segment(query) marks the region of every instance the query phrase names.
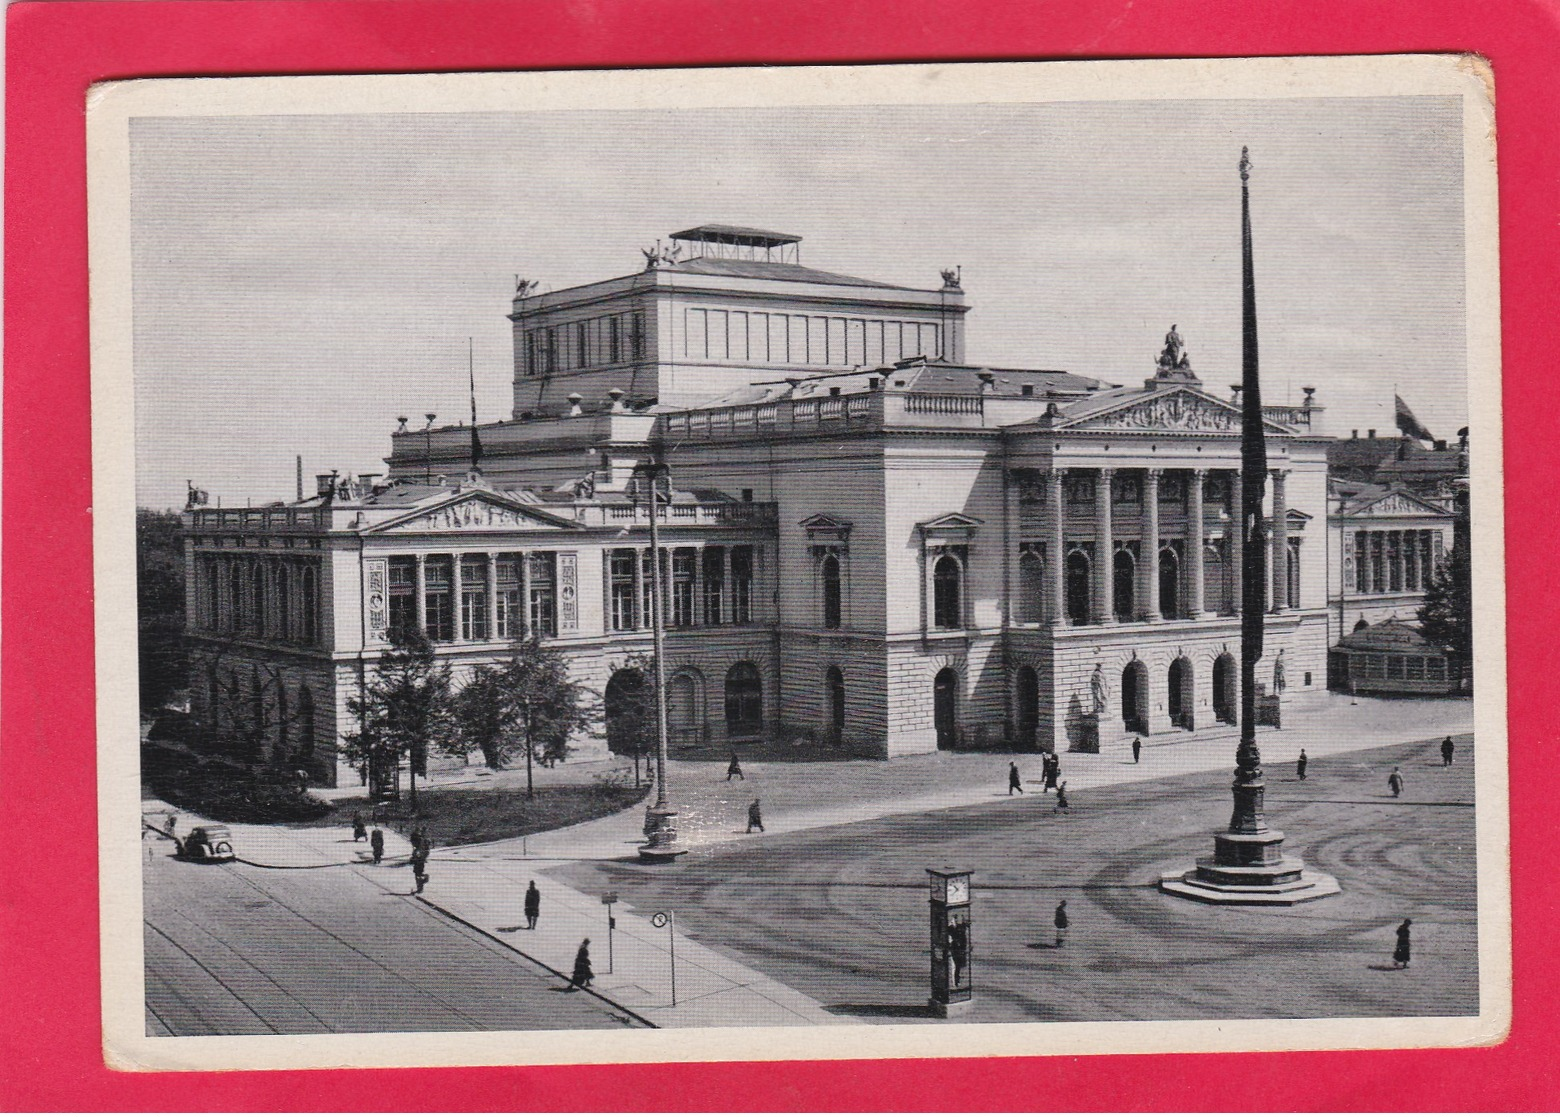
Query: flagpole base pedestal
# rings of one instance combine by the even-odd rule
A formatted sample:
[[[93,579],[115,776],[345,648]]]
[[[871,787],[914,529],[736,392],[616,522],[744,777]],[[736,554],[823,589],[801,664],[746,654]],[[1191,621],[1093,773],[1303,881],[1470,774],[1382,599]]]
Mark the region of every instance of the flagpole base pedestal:
[[[647,820],[646,831],[648,842],[637,849],[641,862],[656,864],[670,863],[689,851],[678,843],[675,822],[678,812],[672,809],[651,807],[646,812]]]
[[[1222,831],[1215,835],[1215,857],[1199,860],[1193,869],[1164,874],[1158,883],[1161,891],[1190,900],[1218,905],[1290,906],[1339,894],[1342,890],[1335,877],[1308,869],[1302,859],[1285,856],[1281,849],[1284,836],[1280,831],[1268,830],[1252,833]]]

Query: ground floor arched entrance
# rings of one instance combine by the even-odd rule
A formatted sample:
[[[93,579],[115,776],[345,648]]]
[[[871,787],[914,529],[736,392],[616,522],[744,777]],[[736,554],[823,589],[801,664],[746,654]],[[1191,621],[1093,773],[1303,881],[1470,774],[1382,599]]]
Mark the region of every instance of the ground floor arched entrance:
[[[1121,691],[1121,714],[1125,731],[1136,734],[1148,734],[1148,696],[1149,684],[1147,666],[1140,660],[1134,659],[1123,669]]]
[[[957,746],[957,724],[959,676],[953,668],[943,668],[936,676],[934,682],[934,720],[937,748],[941,750],[950,750]]]
[[[1172,662],[1169,669],[1167,684],[1167,703],[1171,724],[1189,731],[1195,727],[1194,712],[1193,668],[1188,658],[1182,657]]]
[[[1236,724],[1238,720],[1237,713],[1236,666],[1234,656],[1227,652],[1218,656],[1213,664],[1212,681],[1213,702],[1215,718],[1220,722],[1227,724]]]
[[[636,668],[623,668],[613,673],[605,687],[603,704],[607,742],[610,752],[620,755],[637,755],[647,751],[648,739],[653,732],[654,714],[651,697],[643,673]]]
[[[1039,717],[1039,690],[1037,673],[1033,667],[1026,665],[1019,667],[1015,682],[1017,746],[1028,750],[1035,746],[1035,738]]]

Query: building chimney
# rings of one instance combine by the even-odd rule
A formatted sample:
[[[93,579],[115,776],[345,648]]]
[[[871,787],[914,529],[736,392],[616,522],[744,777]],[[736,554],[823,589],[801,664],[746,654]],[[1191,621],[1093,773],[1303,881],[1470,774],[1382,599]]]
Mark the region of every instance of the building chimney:
[[[358,480],[364,495],[371,495],[379,490],[378,480],[381,475],[377,473],[360,474]]]
[[[296,456],[296,465],[295,500],[301,503],[304,498],[303,491],[303,465],[301,453]]]
[[[1376,429],[1372,428],[1368,430],[1367,437],[1370,439],[1375,439],[1377,433]]]
[[[1351,432],[1351,439],[1357,440],[1359,436],[1358,429],[1352,429]]]
[[[316,474],[316,496],[328,498],[334,493],[336,472]]]

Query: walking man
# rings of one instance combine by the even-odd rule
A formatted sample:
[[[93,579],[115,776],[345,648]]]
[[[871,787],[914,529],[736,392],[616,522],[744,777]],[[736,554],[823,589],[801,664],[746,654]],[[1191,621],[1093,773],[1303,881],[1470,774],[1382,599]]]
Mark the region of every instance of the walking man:
[[[1451,736],[1447,736],[1441,744],[1441,753],[1443,766],[1451,766],[1453,762],[1455,747],[1454,741]]]
[[[1064,898],[1056,907],[1053,921],[1056,935],[1055,942],[1056,948],[1064,947],[1067,931],[1070,923],[1066,910],[1067,902]]]
[[[759,799],[755,798],[749,806],[747,813],[747,833],[751,834],[756,826],[759,832],[764,832],[760,803]]]
[[[1057,790],[1060,767],[1058,758],[1053,754],[1047,754],[1044,766],[1044,784],[1043,791]]]
[[[382,862],[384,851],[384,836],[382,831],[377,825],[370,834],[370,844],[374,863],[378,864]]]
[[[745,781],[745,779],[738,754],[734,752],[731,755],[727,771],[727,782],[729,782],[734,778]]]
[[[1062,781],[1057,788],[1057,796],[1053,811],[1062,811],[1070,813],[1070,807],[1066,792],[1066,782]]]
[[[421,894],[425,885],[429,878],[425,870],[428,857],[427,850],[419,846],[414,848],[410,860],[414,876],[415,894]]]
[[[1306,777],[1308,762],[1308,757],[1303,747],[1299,754],[1296,765],[1296,772],[1298,780],[1305,781]]]
[[[368,832],[361,812],[354,812],[352,817],[353,837],[354,842],[367,840],[368,836]]]
[[[540,894],[535,882],[531,880],[524,896],[524,913],[528,930],[535,930],[540,911]]]
[[[590,938],[585,938],[578,950],[574,961],[571,979],[572,985],[581,989],[589,988],[594,977],[589,952]]]
[[[1018,768],[1015,762],[1010,762],[1008,777],[1008,793],[1010,797],[1015,791],[1021,794],[1023,793],[1023,788]]]
[[[1411,954],[1411,946],[1410,935],[1411,919],[1405,919],[1396,931],[1396,944],[1393,955],[1394,968],[1407,968],[1410,962]]]
[[[1404,779],[1398,767],[1395,766],[1389,777],[1388,782],[1389,787],[1394,798],[1400,797],[1402,791],[1404,787]]]
[[[1140,737],[1134,737],[1131,747],[1134,764],[1139,763],[1142,746]]]

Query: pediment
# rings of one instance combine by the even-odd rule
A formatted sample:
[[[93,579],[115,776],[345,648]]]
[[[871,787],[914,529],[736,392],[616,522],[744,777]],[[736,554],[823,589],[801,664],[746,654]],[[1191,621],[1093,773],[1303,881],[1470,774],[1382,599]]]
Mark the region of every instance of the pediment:
[[[927,530],[966,529],[972,529],[983,525],[984,520],[962,513],[955,512],[945,514],[923,522],[919,526]]]
[[[1446,509],[1400,491],[1394,491],[1383,495],[1347,514],[1351,516],[1375,515],[1436,516],[1448,516],[1452,514]]]
[[[369,528],[365,533],[386,535],[469,532],[505,532],[519,530],[577,530],[580,526],[570,519],[490,493],[477,492],[456,495],[438,504],[409,511],[404,515]]]
[[[829,532],[849,532],[853,526],[852,522],[823,514],[817,514],[800,521],[799,526],[810,532],[824,533]]]
[[[1123,430],[1216,433],[1240,433],[1242,426],[1242,410],[1233,404],[1190,388],[1180,388],[1126,401],[1116,406],[1058,423],[1055,429],[1082,430]],[[1268,420],[1263,420],[1266,433],[1281,434],[1291,433],[1287,428]]]

